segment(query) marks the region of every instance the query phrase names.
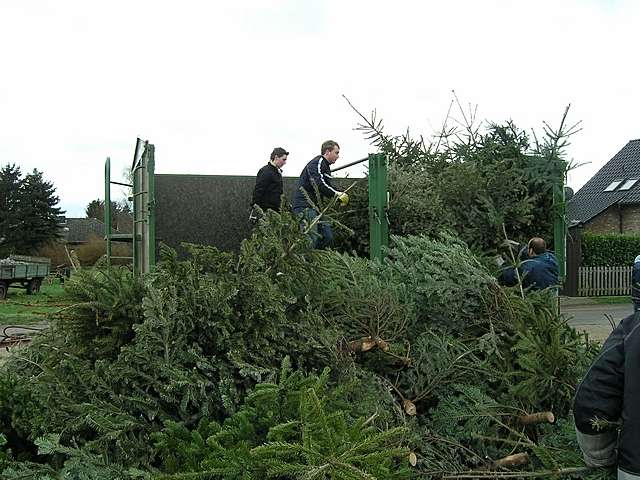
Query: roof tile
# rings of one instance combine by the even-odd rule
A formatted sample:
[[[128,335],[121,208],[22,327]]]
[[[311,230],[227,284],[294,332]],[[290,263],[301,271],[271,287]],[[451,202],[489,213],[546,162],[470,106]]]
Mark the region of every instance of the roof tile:
[[[616,203],[625,204],[631,204],[640,203],[640,182],[638,182],[629,190],[620,191],[619,187],[610,192],[603,192],[606,187],[616,180],[635,178],[640,177],[640,139],[631,141],[626,145],[589,180],[573,197],[567,204],[567,216],[570,223],[581,222],[586,222]]]

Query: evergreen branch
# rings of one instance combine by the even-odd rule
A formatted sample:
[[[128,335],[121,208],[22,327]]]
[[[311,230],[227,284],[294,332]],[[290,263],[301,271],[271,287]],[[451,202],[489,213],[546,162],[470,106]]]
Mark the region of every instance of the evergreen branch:
[[[572,475],[590,472],[595,469],[588,467],[568,467],[554,470],[548,470],[528,472],[515,472],[493,471],[483,471],[451,472],[447,472],[442,475],[442,480],[467,479],[490,478],[515,478],[513,479],[526,478],[555,477],[562,475]]]

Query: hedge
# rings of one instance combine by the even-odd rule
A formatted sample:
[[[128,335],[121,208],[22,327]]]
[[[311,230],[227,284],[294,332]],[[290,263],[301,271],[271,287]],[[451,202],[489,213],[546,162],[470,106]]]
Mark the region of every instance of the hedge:
[[[584,233],[582,243],[582,266],[631,266],[636,256],[640,255],[640,235],[631,235],[611,234],[601,235]]]

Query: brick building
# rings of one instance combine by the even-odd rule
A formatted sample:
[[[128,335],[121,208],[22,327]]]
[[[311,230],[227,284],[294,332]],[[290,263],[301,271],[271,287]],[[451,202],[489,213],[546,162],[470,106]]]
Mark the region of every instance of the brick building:
[[[630,141],[581,188],[567,204],[567,214],[570,226],[582,226],[585,231],[603,234],[607,233],[640,234],[640,139]]]

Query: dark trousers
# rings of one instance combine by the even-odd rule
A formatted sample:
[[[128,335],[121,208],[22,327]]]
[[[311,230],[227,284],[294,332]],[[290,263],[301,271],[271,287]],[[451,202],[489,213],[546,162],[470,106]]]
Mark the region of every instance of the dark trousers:
[[[309,229],[308,237],[310,241],[315,249],[324,249],[329,247],[333,240],[333,233],[330,225],[321,218]],[[309,208],[303,209],[295,209],[293,212],[301,216],[301,226],[305,231],[311,223],[320,215],[315,209]]]

